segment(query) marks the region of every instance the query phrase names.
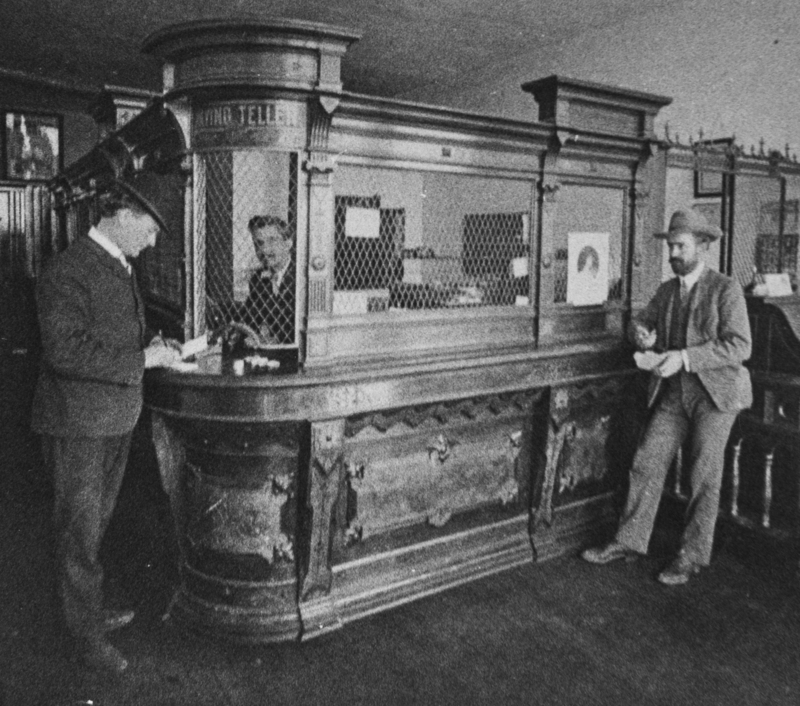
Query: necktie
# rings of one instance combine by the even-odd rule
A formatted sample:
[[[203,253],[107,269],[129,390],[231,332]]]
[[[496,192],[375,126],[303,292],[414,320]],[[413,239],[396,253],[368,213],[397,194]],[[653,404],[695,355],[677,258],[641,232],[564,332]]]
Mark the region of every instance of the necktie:
[[[688,297],[689,291],[685,279],[680,278],[680,297],[681,303],[685,303]]]
[[[269,278],[273,295],[277,296],[279,292],[280,288],[280,274],[276,271],[271,271]]]

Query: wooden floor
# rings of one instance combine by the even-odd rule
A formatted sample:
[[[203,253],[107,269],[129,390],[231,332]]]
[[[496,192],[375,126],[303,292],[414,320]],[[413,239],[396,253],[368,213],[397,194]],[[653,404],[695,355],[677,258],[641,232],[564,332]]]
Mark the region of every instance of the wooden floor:
[[[123,679],[104,678],[86,671],[73,661],[54,597],[49,495],[46,481],[18,455],[5,453],[0,489],[0,706],[76,704],[163,706],[294,704],[433,704],[613,704],[643,706],[650,704],[800,705],[800,591],[793,548],[769,548],[736,536],[726,537],[711,568],[682,588],[664,588],[653,578],[669,554],[670,533],[661,531],[647,560],[595,568],[573,556],[512,570],[347,626],[343,630],[307,643],[247,648],[223,644],[187,632],[165,616],[175,579],[170,550],[170,525],[163,498],[151,482],[136,477],[142,465],[130,471],[105,550],[111,600],[138,608],[137,620],[112,638],[133,664]]]
[[[105,678],[86,671],[73,661],[55,598],[48,484],[36,461],[36,441],[29,432],[29,405],[36,364],[16,350],[25,348],[0,337],[0,587],[0,706],[60,706],[92,703],[98,706],[221,706],[381,704],[610,705],[797,706],[800,702],[800,582],[797,577],[798,548],[763,544],[748,537],[722,532],[712,567],[681,588],[664,588],[653,579],[675,543],[669,508],[662,514],[649,558],[636,563],[593,567],[571,556],[513,570],[374,616],[309,643],[247,648],[224,644],[188,633],[165,616],[176,580],[169,513],[144,445],[136,445],[118,507],[104,550],[110,600],[138,609],[135,622],[112,638],[133,664],[123,679]],[[21,331],[20,324],[5,319],[20,307],[0,307],[1,331]]]

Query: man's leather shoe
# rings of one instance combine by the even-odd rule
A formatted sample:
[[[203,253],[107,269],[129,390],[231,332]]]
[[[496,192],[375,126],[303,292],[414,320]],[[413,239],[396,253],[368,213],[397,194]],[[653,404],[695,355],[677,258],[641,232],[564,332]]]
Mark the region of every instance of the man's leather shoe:
[[[119,650],[103,638],[83,641],[79,649],[79,655],[82,662],[88,667],[94,670],[103,671],[119,674],[123,673],[128,667],[128,662]]]
[[[103,632],[111,632],[119,629],[129,624],[135,618],[135,612],[132,610],[123,610],[103,609],[101,617],[101,626]]]
[[[613,541],[604,546],[591,548],[584,550],[581,555],[584,560],[596,564],[606,564],[614,561],[623,559],[627,562],[633,561],[638,557],[638,553],[615,541]]]
[[[692,575],[698,573],[703,566],[681,555],[680,555],[673,560],[671,564],[658,575],[658,581],[665,585],[674,586],[686,584],[690,579]]]

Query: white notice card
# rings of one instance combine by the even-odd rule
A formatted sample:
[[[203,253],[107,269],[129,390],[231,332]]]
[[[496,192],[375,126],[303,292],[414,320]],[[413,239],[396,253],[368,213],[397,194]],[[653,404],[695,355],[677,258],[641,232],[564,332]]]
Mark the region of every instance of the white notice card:
[[[346,208],[345,223],[345,236],[353,238],[371,238],[375,239],[379,238],[380,232],[380,210],[372,208],[350,207]]]
[[[602,304],[607,300],[608,290],[609,233],[568,233],[568,242],[567,302],[577,306]]]
[[[516,278],[520,278],[528,276],[528,257],[518,257],[512,259],[511,264],[512,276]]]

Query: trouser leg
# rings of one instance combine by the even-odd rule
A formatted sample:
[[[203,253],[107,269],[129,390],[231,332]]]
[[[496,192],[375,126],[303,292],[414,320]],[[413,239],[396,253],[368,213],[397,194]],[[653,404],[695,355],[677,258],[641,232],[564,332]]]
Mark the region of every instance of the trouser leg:
[[[666,400],[658,404],[648,425],[643,439],[635,455],[630,475],[630,484],[626,503],[616,536],[617,541],[630,549],[643,554],[647,553],[649,543],[668,470],[688,432],[688,418],[668,395]]]
[[[127,460],[131,434],[111,437],[78,438],[43,436],[43,449],[46,461],[53,472],[55,496],[54,513],[59,571],[59,583],[66,623],[71,632],[77,637],[92,638],[99,636],[102,601],[103,572],[98,557],[102,538],[112,515]]]
[[[691,495],[687,510],[686,522],[681,542],[681,553],[693,561],[702,565],[709,565],[711,557],[715,526],[718,513],[720,493],[724,465],[725,449],[736,414],[721,412],[708,399],[700,402],[693,416],[693,431],[689,464]]]

